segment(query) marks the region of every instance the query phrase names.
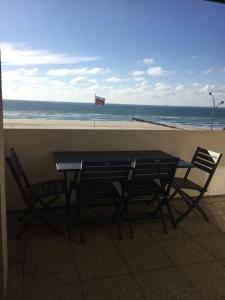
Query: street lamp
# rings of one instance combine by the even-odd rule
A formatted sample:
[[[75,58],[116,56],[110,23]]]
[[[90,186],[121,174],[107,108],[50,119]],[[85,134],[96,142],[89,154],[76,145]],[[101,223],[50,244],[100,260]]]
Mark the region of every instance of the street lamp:
[[[211,97],[212,95],[213,105],[213,110],[211,118],[211,124],[210,128],[211,130],[213,129],[214,121],[215,114],[216,110],[220,105],[224,104],[224,101],[221,101],[216,105],[215,101],[214,96],[210,91],[209,94]]]

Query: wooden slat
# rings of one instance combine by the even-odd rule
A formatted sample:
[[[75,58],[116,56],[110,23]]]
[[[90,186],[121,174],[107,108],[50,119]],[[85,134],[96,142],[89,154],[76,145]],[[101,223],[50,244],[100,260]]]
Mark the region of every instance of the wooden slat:
[[[195,167],[200,169],[206,172],[211,173],[212,169],[205,166],[197,162],[193,162],[193,164]]]
[[[215,164],[214,164],[211,162],[204,160],[200,158],[196,157],[194,160],[194,162],[196,162],[206,167],[207,167],[207,168],[212,170]]]

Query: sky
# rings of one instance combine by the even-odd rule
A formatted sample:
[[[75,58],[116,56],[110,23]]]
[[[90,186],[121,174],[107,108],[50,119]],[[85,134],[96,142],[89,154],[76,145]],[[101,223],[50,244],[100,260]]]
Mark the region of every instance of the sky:
[[[208,94],[213,91],[216,101],[225,100],[225,5],[201,0],[85,0],[0,0],[0,28],[2,59],[3,99],[38,100],[93,102],[95,94],[106,98],[107,103],[162,105],[187,105],[206,106],[211,105],[212,100]]]

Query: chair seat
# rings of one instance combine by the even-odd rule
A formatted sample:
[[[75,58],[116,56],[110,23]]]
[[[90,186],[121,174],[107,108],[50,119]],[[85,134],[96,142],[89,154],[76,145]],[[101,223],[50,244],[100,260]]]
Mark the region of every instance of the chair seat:
[[[52,180],[50,181],[42,182],[31,185],[26,189],[26,196],[30,199],[38,199],[51,196],[58,195],[64,193],[64,184],[62,180]]]
[[[171,186],[175,189],[187,189],[196,190],[200,192],[202,191],[202,187],[191,181],[187,179],[176,177],[175,177],[172,182]]]

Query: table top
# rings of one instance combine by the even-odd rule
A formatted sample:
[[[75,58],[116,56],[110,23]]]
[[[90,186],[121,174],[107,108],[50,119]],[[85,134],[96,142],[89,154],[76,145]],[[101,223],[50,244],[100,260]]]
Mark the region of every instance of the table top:
[[[173,161],[176,157],[172,155],[162,151],[158,150],[148,150],[146,151],[73,151],[53,152],[53,157],[56,165],[57,171],[62,172],[76,171],[81,169],[81,161],[111,161],[124,160],[145,159],[152,160],[152,162],[168,162]],[[188,168],[193,167],[191,163],[185,161],[179,158],[178,168]]]

